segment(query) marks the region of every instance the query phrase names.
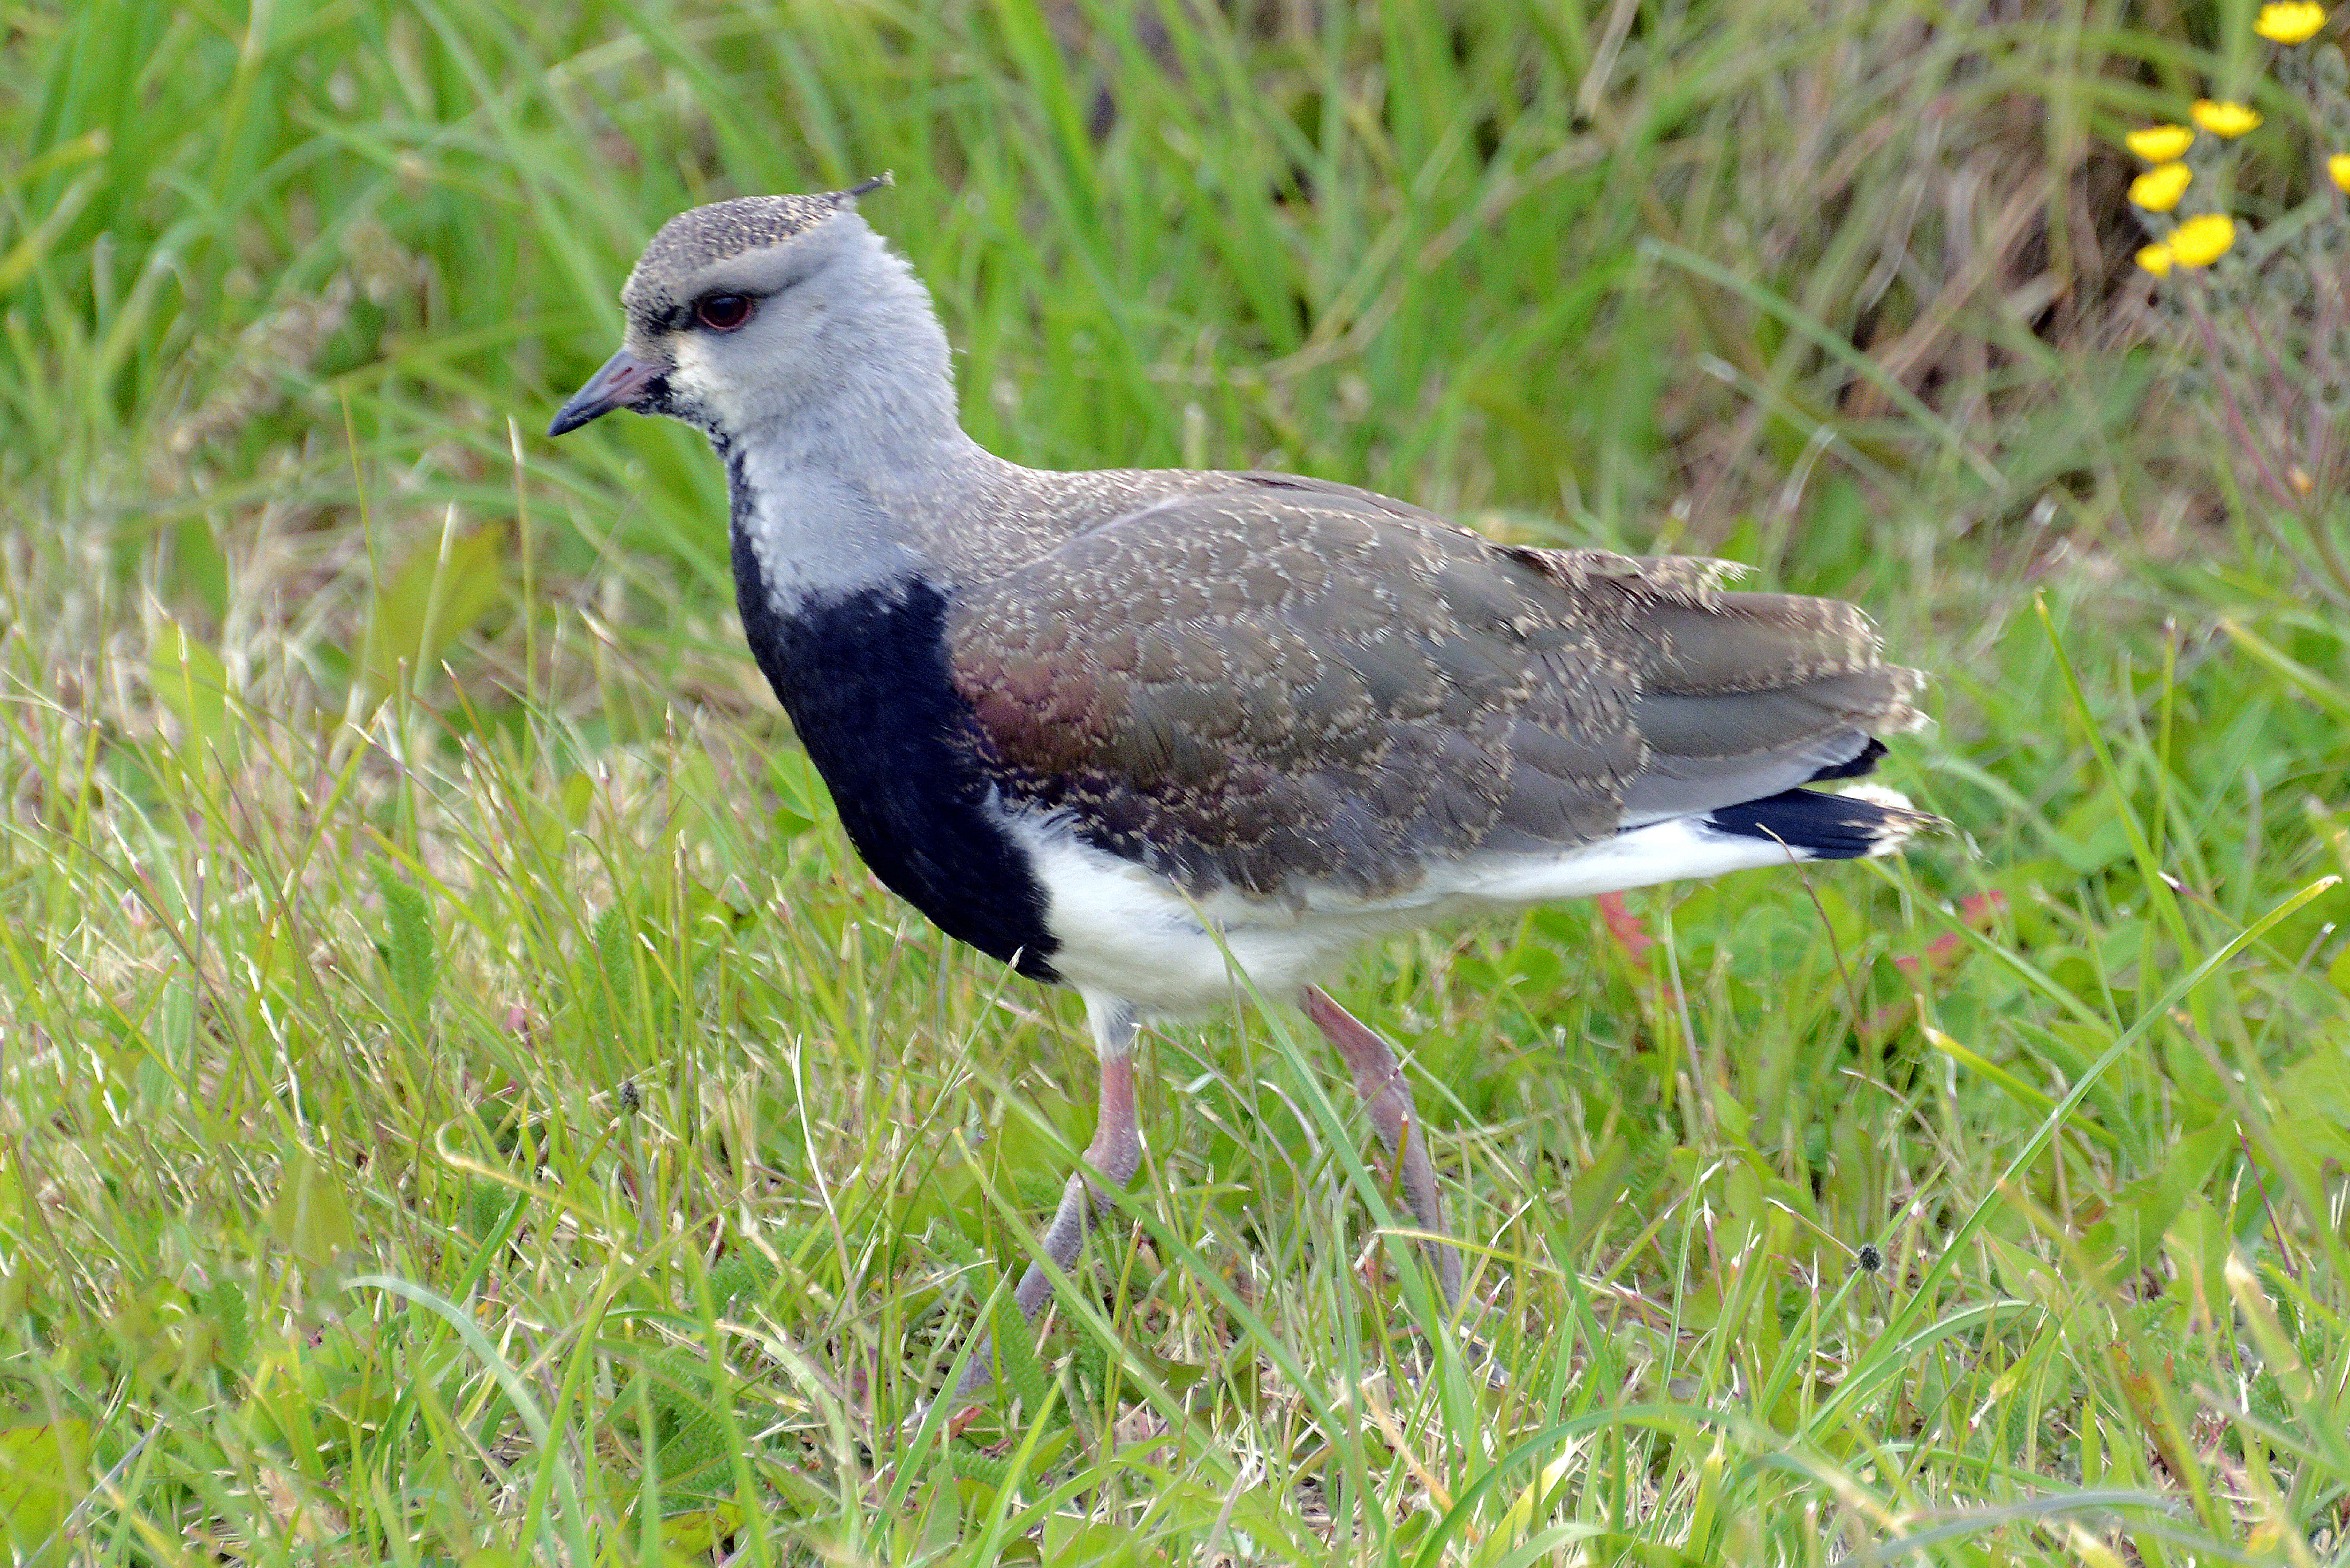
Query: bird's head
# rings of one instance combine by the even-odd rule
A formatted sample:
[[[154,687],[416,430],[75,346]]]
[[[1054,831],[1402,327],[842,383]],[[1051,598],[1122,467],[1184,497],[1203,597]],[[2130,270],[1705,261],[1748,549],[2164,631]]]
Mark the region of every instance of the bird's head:
[[[669,220],[650,242],[621,291],[626,321],[621,348],[556,412],[547,433],[558,437],[619,408],[676,418],[724,440],[803,402],[808,388],[836,376],[830,359],[857,349],[837,339],[844,306],[888,299],[910,275],[855,213],[857,198],[890,181],[886,174],[841,192],[742,198],[698,207]]]

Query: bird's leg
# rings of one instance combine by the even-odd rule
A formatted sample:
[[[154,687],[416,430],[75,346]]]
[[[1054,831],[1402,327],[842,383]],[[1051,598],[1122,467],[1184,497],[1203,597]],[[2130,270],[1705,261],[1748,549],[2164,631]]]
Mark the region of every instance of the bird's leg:
[[[1414,1106],[1411,1090],[1390,1048],[1381,1036],[1351,1015],[1316,985],[1302,991],[1300,1008],[1347,1062],[1374,1127],[1391,1158],[1399,1159],[1406,1200],[1422,1230],[1436,1237],[1449,1236],[1434,1171]],[[1432,1241],[1425,1244],[1437,1269],[1447,1309],[1457,1308],[1461,1293],[1462,1266],[1458,1250],[1448,1244]]]
[[[1108,1210],[1109,1199],[1088,1179],[1088,1169],[1108,1184],[1122,1188],[1140,1164],[1141,1145],[1136,1110],[1131,1052],[1138,1027],[1133,1009],[1124,1002],[1087,993],[1086,1001],[1100,1063],[1097,1124],[1082,1168],[1067,1179],[1058,1209],[1042,1238],[1042,1250],[1055,1269],[1065,1273],[1076,1258],[1094,1212]],[[979,1339],[952,1397],[959,1403],[987,1386],[993,1379],[992,1341],[985,1324],[979,1326]],[[1031,1263],[1016,1288],[1014,1298],[1024,1322],[1033,1323],[1052,1292],[1052,1276],[1042,1262]]]

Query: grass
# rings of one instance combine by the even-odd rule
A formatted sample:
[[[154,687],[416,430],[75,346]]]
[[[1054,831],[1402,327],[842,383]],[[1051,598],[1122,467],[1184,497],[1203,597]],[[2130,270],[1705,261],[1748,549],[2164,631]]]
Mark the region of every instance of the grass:
[[[2350,1157],[2346,634],[2294,571],[2293,542],[2199,445],[2197,395],[2140,306],[2113,134],[2213,86],[2265,91],[2240,11],[1933,12],[1907,4],[1326,8],[1128,22],[1111,6],[292,3],[0,6],[0,1518],[31,1563],[1400,1562],[2312,1563],[2339,1560],[2350,1486],[2343,1168]],[[1406,1049],[1484,1308],[1441,1323],[1351,1099],[1279,1012],[1145,1039],[1147,1164],[1042,1341],[970,1432],[896,1431],[946,1371],[1088,1134],[1092,1064],[1074,1007],[950,947],[863,874],[737,642],[717,467],[682,430],[613,420],[556,450],[534,433],[613,342],[615,287],[650,227],[683,204],[737,192],[837,187],[884,167],[899,183],[867,209],[931,279],[956,343],[974,433],[1024,462],[1283,464],[1408,494],[1514,537],[1723,553],[1767,583],[1856,597],[1939,684],[1890,779],[1957,826],[1905,861],[1637,894],[1634,926],[1576,905],[1368,952],[1338,989]],[[1489,1389],[1461,1351],[1473,1331],[1509,1379]],[[2266,98],[2280,155],[2309,128]],[[2272,216],[2308,190],[2245,181]]]

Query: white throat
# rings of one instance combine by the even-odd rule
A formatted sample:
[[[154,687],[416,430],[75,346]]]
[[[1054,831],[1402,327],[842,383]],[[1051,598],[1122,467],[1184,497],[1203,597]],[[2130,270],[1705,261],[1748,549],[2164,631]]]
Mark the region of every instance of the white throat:
[[[922,576],[927,563],[912,519],[924,503],[964,486],[972,473],[996,462],[961,430],[948,344],[926,291],[904,261],[855,218],[838,253],[817,275],[770,300],[757,360],[744,365],[733,344],[685,344],[675,374],[706,412],[713,443],[728,463],[734,528],[751,547],[775,608],[787,614],[795,605]]]

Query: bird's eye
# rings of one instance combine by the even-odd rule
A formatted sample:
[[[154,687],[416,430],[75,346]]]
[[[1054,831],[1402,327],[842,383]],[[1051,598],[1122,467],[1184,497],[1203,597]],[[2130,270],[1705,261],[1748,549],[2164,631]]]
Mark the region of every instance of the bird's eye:
[[[704,296],[696,302],[693,313],[702,326],[717,332],[732,332],[743,327],[754,314],[755,306],[752,297],[738,294],[722,293]]]

